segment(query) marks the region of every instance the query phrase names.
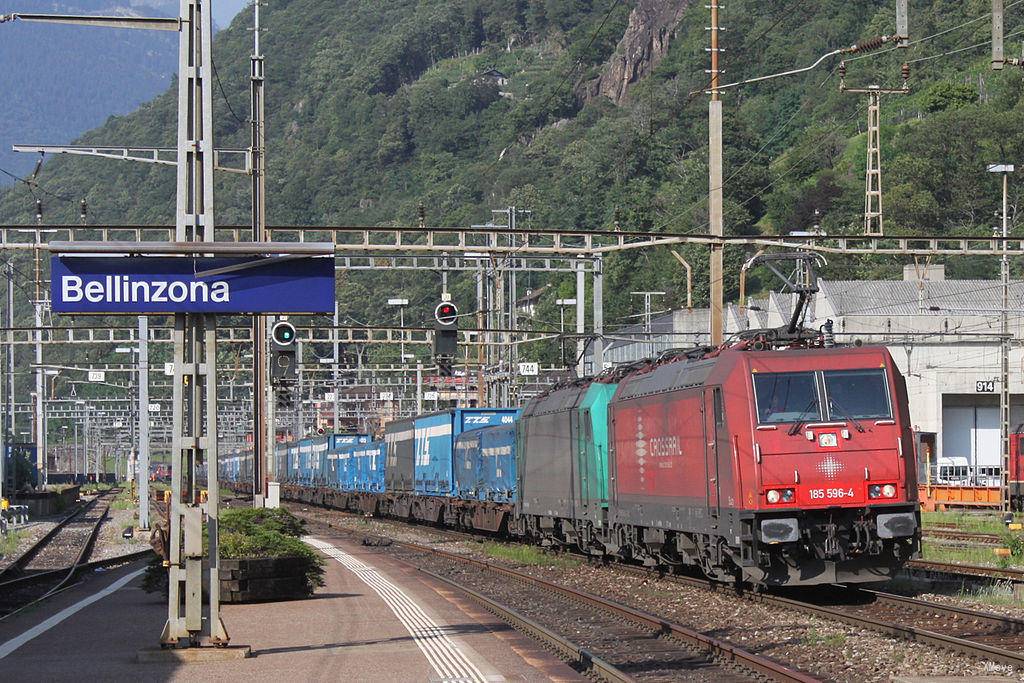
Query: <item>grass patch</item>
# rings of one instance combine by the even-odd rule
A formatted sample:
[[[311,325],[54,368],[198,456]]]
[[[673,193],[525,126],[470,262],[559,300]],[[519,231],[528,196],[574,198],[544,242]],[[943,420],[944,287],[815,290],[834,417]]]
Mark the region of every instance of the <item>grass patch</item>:
[[[127,510],[135,507],[136,503],[130,489],[125,488],[114,499],[111,504],[111,510]]]
[[[990,585],[980,587],[974,590],[962,589],[958,596],[963,599],[969,600],[989,605],[1007,607],[1019,607],[1024,605],[1024,597],[1015,597],[1013,583],[1000,581]]]
[[[1005,534],[1007,530],[1001,519],[1001,514],[969,514],[965,512],[928,512],[922,511],[922,524],[925,529],[929,527],[945,528],[952,524],[962,531],[976,533]],[[1020,521],[1019,514],[1016,521]]]
[[[846,645],[846,635],[841,633],[836,634],[824,635],[815,629],[810,629],[805,640],[806,644],[811,645],[821,645],[838,648]]]
[[[922,559],[930,561],[976,565],[1003,568],[1014,566],[1022,563],[1021,556],[1015,554],[1008,557],[1002,557],[995,555],[992,548],[966,548],[945,546],[924,541],[922,545]]]
[[[0,534],[0,558],[4,558],[16,551],[17,548],[23,536],[21,531],[16,530],[12,530],[5,534]]]
[[[490,557],[522,565],[572,567],[581,566],[581,561],[576,558],[544,551],[538,547],[516,544],[505,544],[488,541],[482,544],[482,551]]]

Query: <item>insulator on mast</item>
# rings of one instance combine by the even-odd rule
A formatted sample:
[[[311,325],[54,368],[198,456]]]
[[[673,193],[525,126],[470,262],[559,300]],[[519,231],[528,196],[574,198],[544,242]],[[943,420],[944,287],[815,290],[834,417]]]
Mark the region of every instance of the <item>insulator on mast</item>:
[[[43,204],[41,199],[37,198],[35,201],[35,215],[37,222],[41,222],[43,217]]]
[[[889,36],[879,36],[856,43],[850,50],[851,53],[860,53],[869,52],[877,49],[890,40]]]

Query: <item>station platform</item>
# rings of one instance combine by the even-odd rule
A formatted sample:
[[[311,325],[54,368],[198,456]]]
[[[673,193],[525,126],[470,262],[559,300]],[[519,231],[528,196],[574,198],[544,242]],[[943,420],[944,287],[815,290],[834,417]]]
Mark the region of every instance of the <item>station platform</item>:
[[[95,574],[43,604],[0,623],[0,669],[13,680],[282,681],[328,680],[363,681],[576,681],[581,676],[535,642],[507,626],[454,590],[405,565],[349,541],[332,538],[308,539],[325,557],[325,584],[308,600],[222,606],[222,616],[233,644],[251,646],[250,658],[200,663],[139,663],[138,651],[155,645],[166,616],[166,602],[159,593],[145,593],[141,587],[142,562]]]

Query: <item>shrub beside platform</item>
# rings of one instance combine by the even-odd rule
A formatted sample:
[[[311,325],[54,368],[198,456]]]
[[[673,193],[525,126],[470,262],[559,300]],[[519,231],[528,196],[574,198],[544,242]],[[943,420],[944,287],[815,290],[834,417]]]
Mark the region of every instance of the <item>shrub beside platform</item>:
[[[304,532],[304,522],[282,509],[269,510],[241,508],[222,512],[220,520],[220,573],[221,598],[223,602],[232,603],[299,599],[312,595],[316,588],[323,585],[323,559],[299,538]]]

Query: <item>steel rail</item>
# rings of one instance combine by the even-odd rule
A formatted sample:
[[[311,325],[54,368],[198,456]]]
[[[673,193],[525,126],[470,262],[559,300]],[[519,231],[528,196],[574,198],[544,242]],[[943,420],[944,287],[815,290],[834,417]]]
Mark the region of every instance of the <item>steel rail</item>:
[[[765,593],[744,592],[741,597],[755,602],[780,607],[896,637],[900,639],[918,642],[924,642],[975,657],[1021,667],[1024,663],[1024,652],[1017,652],[913,626],[884,622],[873,616],[856,614],[839,608],[818,605],[811,602]],[[874,595],[883,602],[898,603],[904,607],[912,606],[918,610],[947,614],[955,618],[966,618],[1004,627],[1012,634],[1024,629],[1024,621],[1008,617],[943,605],[936,603],[853,587],[835,585],[846,590]],[[702,579],[673,575],[661,575],[671,582],[719,591],[723,586]],[[625,565],[615,565],[628,571],[648,577],[656,571]]]
[[[907,569],[949,575],[961,579],[977,580],[981,579],[996,580],[1008,580],[1014,583],[1024,583],[1024,570],[1019,569],[960,564],[923,560],[912,560],[906,565]]]
[[[68,524],[94,506],[98,500],[97,497],[70,513],[57,523],[54,527],[27,549],[9,565],[0,571],[0,589],[6,584],[5,577],[21,572],[28,563]]]
[[[958,541],[973,542],[979,545],[994,545],[1003,543],[1004,539],[996,534],[968,532],[953,529],[933,528],[925,528],[921,531],[926,538],[930,537],[939,540],[951,540]]]
[[[421,572],[432,578],[464,593],[490,612],[514,628],[543,643],[547,644],[579,671],[591,674],[605,681],[624,683],[634,680],[631,676],[553,631],[516,611],[448,578],[425,569],[417,568]]]
[[[77,566],[77,573],[144,559],[154,553],[150,548],[125,554],[87,562]],[[0,583],[0,591],[11,588],[18,588],[56,576],[73,568],[71,567],[64,567],[14,578]]]
[[[0,583],[0,595],[6,592],[17,583],[19,587],[26,587],[44,579],[36,577],[56,578],[63,575],[56,584],[51,587],[41,596],[19,606],[6,614],[0,616],[0,622],[24,610],[45,600],[66,587],[69,583],[87,564],[86,560],[91,553],[100,530],[107,517],[113,500],[108,500],[104,508],[93,525],[88,537],[82,546],[73,564],[69,567],[26,577],[21,579],[36,579],[33,581],[23,582],[19,580],[4,583]],[[111,489],[106,495],[111,496],[121,489]],[[91,504],[95,503],[100,499],[97,497]]]
[[[979,611],[953,605],[939,604],[911,597],[898,595],[872,589],[859,588],[853,589],[860,593],[871,596],[877,600],[893,605],[921,611],[948,613],[970,621],[1008,629],[1012,633],[1024,633],[1024,619]]]

